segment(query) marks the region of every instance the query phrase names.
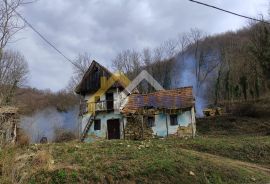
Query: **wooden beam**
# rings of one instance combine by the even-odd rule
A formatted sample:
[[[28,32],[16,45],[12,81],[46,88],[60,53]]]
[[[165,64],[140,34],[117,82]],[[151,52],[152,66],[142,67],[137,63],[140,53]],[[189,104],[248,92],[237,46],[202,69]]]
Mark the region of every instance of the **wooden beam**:
[[[169,134],[168,131],[168,123],[167,118],[168,114],[166,114],[166,124],[167,134],[167,138]]]
[[[143,127],[144,123],[144,116],[142,114],[142,124],[141,122],[142,130],[142,139],[144,139],[144,125]]]
[[[123,133],[124,139],[125,141],[125,131],[124,118],[122,118],[122,122],[123,126],[122,124],[123,128]]]

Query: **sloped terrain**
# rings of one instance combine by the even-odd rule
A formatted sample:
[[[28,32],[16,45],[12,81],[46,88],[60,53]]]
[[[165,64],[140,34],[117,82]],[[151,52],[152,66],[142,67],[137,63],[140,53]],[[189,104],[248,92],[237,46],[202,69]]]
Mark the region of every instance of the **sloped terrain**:
[[[237,161],[232,159],[187,149],[192,149],[194,148],[183,146],[185,142],[192,144],[193,140],[174,139],[162,139],[164,140],[138,141],[106,141],[89,144],[74,143],[39,145],[34,145],[21,149],[17,149],[11,148],[1,152],[1,158],[2,172],[0,177],[2,183],[11,183],[15,182],[30,183],[129,183],[266,183],[270,181],[270,172],[266,167],[246,162]],[[258,139],[256,142],[260,141],[265,142],[265,140]],[[269,143],[270,138],[265,138]],[[236,151],[239,148],[235,147]]]
[[[234,115],[197,119],[197,130],[198,134],[195,139],[183,139],[177,138],[157,139],[142,141],[127,141],[123,140],[111,141],[104,141],[88,144],[74,142],[58,144],[32,145],[21,148],[6,148],[0,152],[0,183],[6,184],[13,183],[28,183],[32,184],[47,183],[59,184],[66,183],[186,183],[262,183],[270,183],[270,140],[269,131],[270,126],[268,110],[268,103],[259,105],[248,114],[240,114],[234,113]],[[238,112],[245,112],[245,107]]]

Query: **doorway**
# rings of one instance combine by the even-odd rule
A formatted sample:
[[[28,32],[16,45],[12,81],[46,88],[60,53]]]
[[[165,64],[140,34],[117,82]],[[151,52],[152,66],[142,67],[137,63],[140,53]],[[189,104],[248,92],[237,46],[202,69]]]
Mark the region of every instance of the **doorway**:
[[[107,120],[108,137],[108,139],[120,139],[120,123],[119,119],[110,119],[112,120]]]

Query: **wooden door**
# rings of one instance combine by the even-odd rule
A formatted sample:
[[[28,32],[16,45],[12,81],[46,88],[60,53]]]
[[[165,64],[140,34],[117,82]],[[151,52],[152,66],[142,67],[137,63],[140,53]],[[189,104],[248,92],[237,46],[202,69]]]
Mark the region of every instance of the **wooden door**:
[[[107,123],[108,135],[108,139],[120,139],[120,123],[119,119],[111,119],[113,120],[108,120]]]

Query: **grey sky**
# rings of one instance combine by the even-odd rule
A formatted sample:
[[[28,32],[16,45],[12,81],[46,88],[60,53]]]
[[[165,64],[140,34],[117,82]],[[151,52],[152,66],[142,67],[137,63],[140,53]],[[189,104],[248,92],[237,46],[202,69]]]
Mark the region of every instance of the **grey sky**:
[[[134,49],[139,50],[146,47],[155,47],[165,40],[176,37],[180,33],[188,31],[192,28],[198,28],[210,34],[214,34],[241,28],[247,24],[247,20],[240,18],[189,2],[188,0],[79,0],[38,0],[40,1],[20,9],[19,12],[35,27],[61,50],[69,58],[74,59],[78,53],[89,52],[93,58],[106,66],[110,66],[111,60],[119,51],[127,49]],[[72,67],[66,60],[52,49],[33,32],[30,28],[27,28],[15,36],[18,41],[9,45],[10,48],[16,49],[23,53],[27,60],[30,68],[29,85],[41,89],[50,89],[54,91],[60,90],[66,86],[72,73]],[[255,17],[260,14],[267,15],[269,0],[202,0],[200,1],[208,3],[249,16]]]

